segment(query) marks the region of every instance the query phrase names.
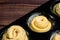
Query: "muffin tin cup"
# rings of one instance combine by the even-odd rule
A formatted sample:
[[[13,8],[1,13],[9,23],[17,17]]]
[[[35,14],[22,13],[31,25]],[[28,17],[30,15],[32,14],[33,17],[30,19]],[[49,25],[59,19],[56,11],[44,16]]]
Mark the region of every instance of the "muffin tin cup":
[[[60,30],[57,30],[53,32],[50,38],[50,40],[54,40],[53,39],[56,34],[60,34]]]
[[[54,16],[49,15],[44,12],[36,12],[34,13],[27,18],[27,24],[31,31],[35,32],[31,29],[29,25],[30,25],[30,23],[34,17],[40,16],[44,16],[45,17],[50,21],[52,26],[51,31],[54,27],[55,23],[55,21],[51,19],[54,19],[52,17]],[[45,32],[36,32],[37,33],[47,33]],[[48,33],[50,31],[49,29]]]
[[[54,6],[59,3],[60,3],[60,0],[56,0],[50,4],[50,10],[55,16],[60,17],[60,15],[59,15],[55,12],[53,10]]]
[[[12,26],[14,26],[14,25],[10,25],[9,27],[7,26],[9,28],[2,28],[5,30],[2,30],[2,33],[0,29],[0,40],[2,40],[3,34],[7,32],[6,31]],[[26,33],[27,38],[28,36],[28,40],[29,40],[29,33],[21,26],[24,30]],[[21,25],[17,25],[15,26],[20,26]],[[10,39],[9,38],[9,40],[10,40]]]

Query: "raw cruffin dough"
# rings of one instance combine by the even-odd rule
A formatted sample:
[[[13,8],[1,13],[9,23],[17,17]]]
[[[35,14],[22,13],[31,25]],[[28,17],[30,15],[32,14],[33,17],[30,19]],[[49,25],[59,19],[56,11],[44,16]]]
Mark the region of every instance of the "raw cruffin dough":
[[[8,29],[3,35],[2,40],[28,40],[28,38],[26,32],[21,26],[17,25],[14,25],[9,28]]]
[[[55,14],[60,16],[60,3],[57,3],[55,6],[54,4],[53,11]]]
[[[38,16],[34,17],[31,21],[29,27],[30,25],[31,30],[36,31],[34,32],[39,32],[40,33],[49,31],[51,28],[51,22],[44,16]]]
[[[56,34],[53,38],[52,40],[60,40],[60,34]]]

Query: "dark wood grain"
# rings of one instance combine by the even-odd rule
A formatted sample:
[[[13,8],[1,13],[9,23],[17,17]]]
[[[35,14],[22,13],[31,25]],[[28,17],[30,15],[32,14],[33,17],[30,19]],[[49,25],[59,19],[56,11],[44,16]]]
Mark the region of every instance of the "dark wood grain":
[[[25,0],[26,1],[20,0],[14,0],[16,1],[12,0],[0,0],[0,28],[1,30],[4,26],[9,24],[21,17],[33,10],[44,3],[48,1],[49,0],[29,0],[31,1]],[[1,5],[1,3],[2,3],[2,4]],[[15,3],[17,4],[14,4]]]
[[[41,5],[32,5],[28,4],[30,5],[26,4],[21,5],[23,4],[3,4],[5,5],[0,5],[0,25],[1,25],[3,26],[0,26],[0,29],[4,27],[3,25],[8,25],[9,24],[21,17],[28,13],[39,6]]]
[[[44,4],[42,3],[49,1],[47,0],[0,0],[0,3],[14,3],[25,4]]]
[[[14,21],[15,20],[21,17],[34,9],[40,5],[25,5],[15,4],[17,5],[13,4],[9,4],[7,5],[1,5],[0,8],[0,25],[7,25]]]

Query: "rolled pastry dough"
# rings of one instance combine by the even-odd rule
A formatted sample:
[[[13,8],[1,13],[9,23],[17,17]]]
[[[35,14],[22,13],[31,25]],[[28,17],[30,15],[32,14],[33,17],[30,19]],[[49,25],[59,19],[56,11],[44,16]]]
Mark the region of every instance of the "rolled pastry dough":
[[[35,31],[36,32],[41,32],[39,33],[44,32],[46,32],[50,30],[51,28],[51,22],[44,16],[38,16],[34,17],[31,21],[29,27],[30,25],[31,30]]]
[[[53,40],[60,40],[60,34],[56,34],[53,38]]]
[[[60,16],[60,3],[57,3],[53,8],[53,12],[56,14]]]
[[[25,31],[22,27],[17,25],[14,25],[10,27],[3,35],[2,40],[28,40],[28,38]]]

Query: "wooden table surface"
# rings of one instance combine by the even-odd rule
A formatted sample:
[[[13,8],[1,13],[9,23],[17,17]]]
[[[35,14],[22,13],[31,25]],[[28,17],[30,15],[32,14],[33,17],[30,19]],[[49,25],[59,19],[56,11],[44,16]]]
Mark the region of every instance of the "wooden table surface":
[[[31,1],[27,0],[26,1],[22,0],[0,0],[0,28],[1,30],[4,26],[8,25],[14,21],[28,13],[36,8],[41,5],[48,1],[49,0],[29,0]]]

